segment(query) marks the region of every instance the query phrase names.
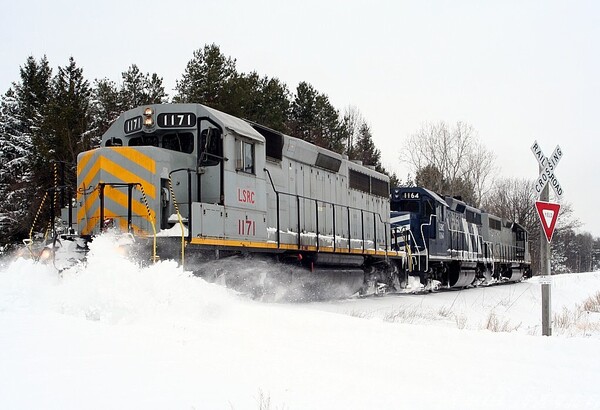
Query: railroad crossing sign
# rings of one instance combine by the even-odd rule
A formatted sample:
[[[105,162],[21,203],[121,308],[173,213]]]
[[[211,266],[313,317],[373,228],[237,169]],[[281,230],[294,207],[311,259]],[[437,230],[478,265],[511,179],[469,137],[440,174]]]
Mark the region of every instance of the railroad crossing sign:
[[[557,220],[560,209],[560,204],[540,201],[536,201],[535,205],[545,234],[547,239],[548,243],[550,243],[553,235]]]
[[[563,190],[559,182],[554,174],[554,171],[559,162],[562,157],[562,152],[558,144],[550,157],[546,157],[543,153],[536,140],[531,147],[531,149],[538,162],[540,167],[542,170],[534,184],[534,188],[536,195],[538,198],[547,184],[551,186],[559,199],[562,198]]]

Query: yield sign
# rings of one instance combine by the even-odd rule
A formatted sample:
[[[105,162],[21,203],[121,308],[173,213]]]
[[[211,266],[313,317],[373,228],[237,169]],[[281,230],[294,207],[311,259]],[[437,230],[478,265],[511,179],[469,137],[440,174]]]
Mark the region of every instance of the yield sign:
[[[540,201],[536,201],[535,205],[544,231],[548,242],[552,242],[551,241],[560,209],[560,204]]]

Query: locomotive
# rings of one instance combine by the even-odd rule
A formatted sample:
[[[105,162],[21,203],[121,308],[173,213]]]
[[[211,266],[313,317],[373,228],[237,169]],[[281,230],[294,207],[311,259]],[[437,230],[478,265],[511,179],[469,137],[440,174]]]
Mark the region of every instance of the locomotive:
[[[195,272],[206,260],[245,256],[257,256],[309,271],[318,276],[341,279],[362,293],[405,288],[411,276],[419,278],[424,285],[436,281],[448,287],[465,287],[483,281],[520,280],[528,268],[527,234],[524,229],[469,206],[457,199],[442,197],[423,188],[394,188],[390,197],[389,177],[360,162],[247,120],[241,119],[200,104],[157,104],[135,108],[124,113],[106,131],[98,148],[79,154],[77,161],[77,197],[68,218],[80,236],[88,240],[111,225],[132,234],[153,249],[151,258],[178,258]]]
[[[489,283],[501,281],[515,282],[531,275],[531,260],[526,229],[517,223],[503,219],[468,205],[458,197],[441,196],[425,188],[393,188],[390,198],[391,208],[391,224],[393,232],[395,249],[404,248],[412,255],[410,261],[417,264],[415,271],[420,272],[425,278],[437,281],[449,287],[463,287],[478,283]]]

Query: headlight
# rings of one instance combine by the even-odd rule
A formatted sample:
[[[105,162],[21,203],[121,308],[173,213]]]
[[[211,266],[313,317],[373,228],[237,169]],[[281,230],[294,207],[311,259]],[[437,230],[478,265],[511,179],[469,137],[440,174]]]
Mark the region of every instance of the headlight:
[[[144,125],[147,127],[151,127],[154,125],[154,121],[153,117],[154,111],[152,107],[148,107],[144,109],[144,114],[143,112],[144,118]]]
[[[53,250],[49,248],[44,248],[41,253],[39,259],[41,261],[47,261],[52,259],[53,255]]]

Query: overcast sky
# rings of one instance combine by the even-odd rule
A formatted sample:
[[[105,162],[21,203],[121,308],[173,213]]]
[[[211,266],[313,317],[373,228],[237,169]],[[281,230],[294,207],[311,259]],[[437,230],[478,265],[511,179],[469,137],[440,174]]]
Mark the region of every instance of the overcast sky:
[[[564,152],[556,174],[564,190],[563,202],[571,203],[585,230],[600,237],[600,205],[598,120],[600,116],[600,1],[372,1],[368,2],[312,0],[297,2],[269,1],[156,1],[39,1],[5,1],[0,16],[0,90],[3,94],[19,76],[19,68],[31,54],[38,59],[46,54],[52,67],[65,66],[72,55],[89,80],[106,77],[118,82],[121,73],[134,63],[143,71],[161,75],[170,97],[193,52],[208,43],[217,43],[223,53],[236,59],[239,72],[253,71],[283,80],[293,91],[300,81],[308,82],[325,94],[340,111],[354,104],[370,124],[376,145],[382,150],[384,164],[404,179],[410,170],[398,160],[400,152],[409,148],[402,141],[426,122],[467,122],[477,130],[480,140],[497,155],[498,177],[536,178],[539,168],[530,148],[535,139],[549,156],[558,143]]]

